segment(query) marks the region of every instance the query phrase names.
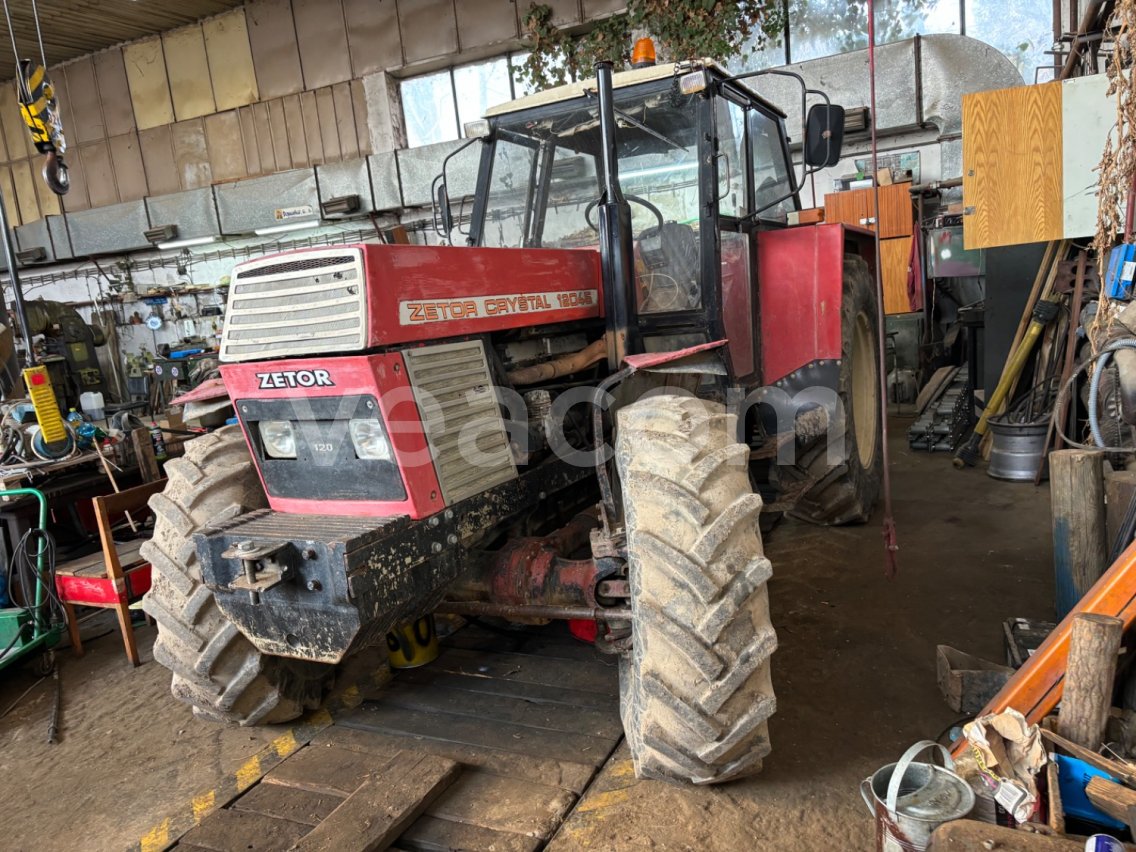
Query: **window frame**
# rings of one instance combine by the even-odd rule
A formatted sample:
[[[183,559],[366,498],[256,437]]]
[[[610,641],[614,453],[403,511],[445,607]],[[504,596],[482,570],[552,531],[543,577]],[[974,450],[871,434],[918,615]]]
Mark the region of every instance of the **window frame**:
[[[483,243],[486,222],[485,219],[493,177],[493,168],[495,163],[499,131],[495,128],[491,138],[483,143],[473,204],[470,215],[469,228],[466,241],[469,246],[476,246]],[[540,178],[542,146],[527,137],[505,139],[513,144],[532,148],[535,154],[530,170],[530,177],[527,193],[524,218],[522,224],[522,248],[532,247],[532,239],[533,211],[539,191],[538,183]]]
[[[782,39],[781,49],[784,66],[800,62],[808,61],[824,57],[811,57],[807,59],[797,59],[793,53],[793,33],[792,20],[790,16],[790,7],[793,0],[782,0],[781,5],[784,18],[786,24]],[[958,26],[957,35],[967,36],[967,15],[966,6],[967,0],[958,0]],[[889,42],[877,42],[878,47]],[[825,56],[838,55],[842,54],[825,54]]]
[[[423,147],[430,145],[467,139],[461,117],[459,94],[455,72],[470,67],[494,63],[504,59],[508,77],[509,99],[514,100],[519,97],[516,75],[519,65],[515,63],[516,57],[524,55],[525,50],[511,51],[471,62],[456,63],[443,68],[398,78],[398,91],[399,105],[404,128],[407,124],[404,94],[404,83],[422,78],[444,74],[448,76],[453,106],[452,118],[458,134],[456,138],[423,143],[412,146],[407,144],[407,149]]]

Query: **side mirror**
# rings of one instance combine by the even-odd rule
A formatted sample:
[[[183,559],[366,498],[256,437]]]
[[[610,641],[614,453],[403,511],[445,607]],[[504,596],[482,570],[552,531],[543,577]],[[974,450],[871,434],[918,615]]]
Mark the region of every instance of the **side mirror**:
[[[803,155],[806,165],[814,169],[826,168],[836,165],[840,158],[844,132],[845,112],[843,106],[817,103],[808,110]]]
[[[448,238],[454,227],[454,223],[446,184],[444,180],[439,180],[437,184],[434,201],[435,207],[435,224],[440,227],[439,233]]]

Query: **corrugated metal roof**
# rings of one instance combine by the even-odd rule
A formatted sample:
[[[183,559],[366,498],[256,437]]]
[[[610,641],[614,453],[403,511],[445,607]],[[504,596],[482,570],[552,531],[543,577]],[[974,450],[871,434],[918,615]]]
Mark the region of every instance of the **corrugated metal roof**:
[[[48,65],[55,65],[123,42],[135,40],[176,28],[242,5],[241,0],[37,0],[40,24]],[[19,57],[39,59],[39,49],[31,0],[8,0]],[[7,29],[0,16],[0,79],[11,79],[15,71],[16,63]]]

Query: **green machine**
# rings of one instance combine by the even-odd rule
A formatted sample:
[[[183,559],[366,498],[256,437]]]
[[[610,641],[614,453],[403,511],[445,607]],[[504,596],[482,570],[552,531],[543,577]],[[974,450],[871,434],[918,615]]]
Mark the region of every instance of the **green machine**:
[[[51,560],[53,556],[54,545],[47,531],[47,500],[42,492],[32,487],[6,490],[3,495],[10,497],[34,496],[39,502],[38,527],[30,531],[18,544],[11,556],[12,561],[34,559],[34,574],[20,574],[24,579],[21,590],[26,600],[25,606],[12,606],[0,609],[0,669],[29,660],[36,655],[40,656],[38,668],[40,674],[48,674],[53,666],[52,649],[60,640],[64,626],[61,620],[53,619],[51,604],[55,591],[51,586]]]

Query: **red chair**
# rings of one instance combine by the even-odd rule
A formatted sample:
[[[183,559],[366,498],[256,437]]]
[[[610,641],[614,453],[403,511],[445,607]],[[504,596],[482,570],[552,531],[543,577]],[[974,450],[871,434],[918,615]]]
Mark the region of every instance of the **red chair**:
[[[56,570],[56,589],[67,613],[71,642],[77,656],[83,653],[75,605],[115,609],[128,658],[137,667],[140,663],[128,604],[139,599],[151,586],[151,564],[140,557],[139,550],[145,538],[140,536],[124,543],[115,542],[113,532],[116,520],[120,529],[124,526],[127,512],[139,530],[152,512],[147,504],[150,496],[163,490],[166,480],[162,479],[108,495],[92,498],[102,547],[100,552],[59,565]]]

